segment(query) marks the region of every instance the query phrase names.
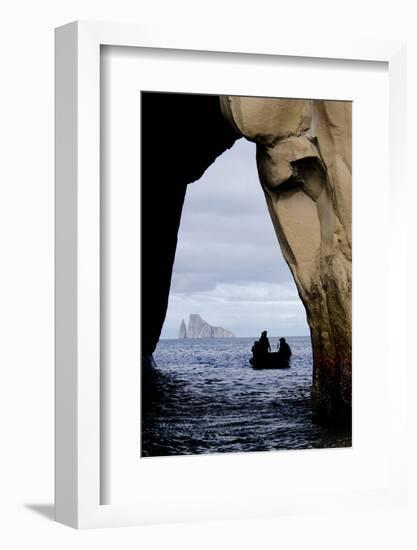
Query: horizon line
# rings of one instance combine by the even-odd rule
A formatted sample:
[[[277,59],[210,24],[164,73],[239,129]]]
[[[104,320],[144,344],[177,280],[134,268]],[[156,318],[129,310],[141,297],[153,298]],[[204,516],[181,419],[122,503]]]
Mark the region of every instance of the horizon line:
[[[236,335],[232,337],[206,337],[202,338],[198,337],[191,338],[167,337],[161,337],[160,340],[202,340],[204,339],[209,340],[226,339],[231,340],[234,338],[252,338],[257,337],[256,335],[252,335],[238,336]],[[284,336],[289,338],[292,337],[299,337],[312,336],[309,334],[292,334],[294,335],[290,335]],[[268,335],[268,338],[277,338],[281,336],[282,335]]]

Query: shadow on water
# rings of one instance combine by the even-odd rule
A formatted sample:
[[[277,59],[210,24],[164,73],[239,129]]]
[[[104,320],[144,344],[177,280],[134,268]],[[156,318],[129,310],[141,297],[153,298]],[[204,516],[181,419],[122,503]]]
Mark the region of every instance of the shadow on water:
[[[155,357],[159,367],[142,375],[142,457],[277,450],[346,447],[351,446],[351,432],[337,431],[315,425],[312,420],[310,395],[312,366],[311,347],[309,337],[289,338],[294,353],[290,369],[264,370],[252,369],[249,365],[251,338],[186,341],[176,340],[160,342]]]
[[[186,383],[178,379],[172,374],[168,374],[163,372],[157,368],[151,370],[147,370],[142,375],[142,456],[166,456],[174,454],[178,454],[175,450],[175,433],[172,440],[170,438],[170,421],[174,419],[176,426],[179,420],[180,410],[177,410],[175,417],[170,419],[170,411],[173,410],[184,401],[184,394]]]

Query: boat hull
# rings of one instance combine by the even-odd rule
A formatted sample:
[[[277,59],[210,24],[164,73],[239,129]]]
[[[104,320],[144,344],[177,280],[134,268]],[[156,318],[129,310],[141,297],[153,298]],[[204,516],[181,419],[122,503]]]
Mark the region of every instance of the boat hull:
[[[290,360],[287,360],[281,357],[278,352],[271,352],[273,353],[268,353],[260,357],[254,357],[249,360],[249,362],[253,368],[258,369],[286,369],[290,368]]]

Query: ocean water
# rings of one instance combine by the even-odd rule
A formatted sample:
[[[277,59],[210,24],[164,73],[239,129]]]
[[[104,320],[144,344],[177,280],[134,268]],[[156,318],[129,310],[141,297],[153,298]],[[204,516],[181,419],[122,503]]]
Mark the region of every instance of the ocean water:
[[[351,433],[318,426],[312,422],[311,407],[312,354],[310,337],[288,337],[287,340],[293,352],[290,369],[256,370],[250,367],[251,347],[256,338],[240,338],[179,340],[161,340],[154,355],[158,368],[151,374],[142,378],[142,456],[158,456],[322,448],[351,446]],[[272,337],[270,343],[275,352],[278,339]]]

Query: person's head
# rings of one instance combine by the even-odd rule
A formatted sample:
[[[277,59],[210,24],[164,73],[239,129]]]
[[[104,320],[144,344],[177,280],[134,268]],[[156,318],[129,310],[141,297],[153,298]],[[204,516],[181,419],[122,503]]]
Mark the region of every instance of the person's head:
[[[282,343],[286,341],[284,337],[281,337],[280,340],[281,344]]]

